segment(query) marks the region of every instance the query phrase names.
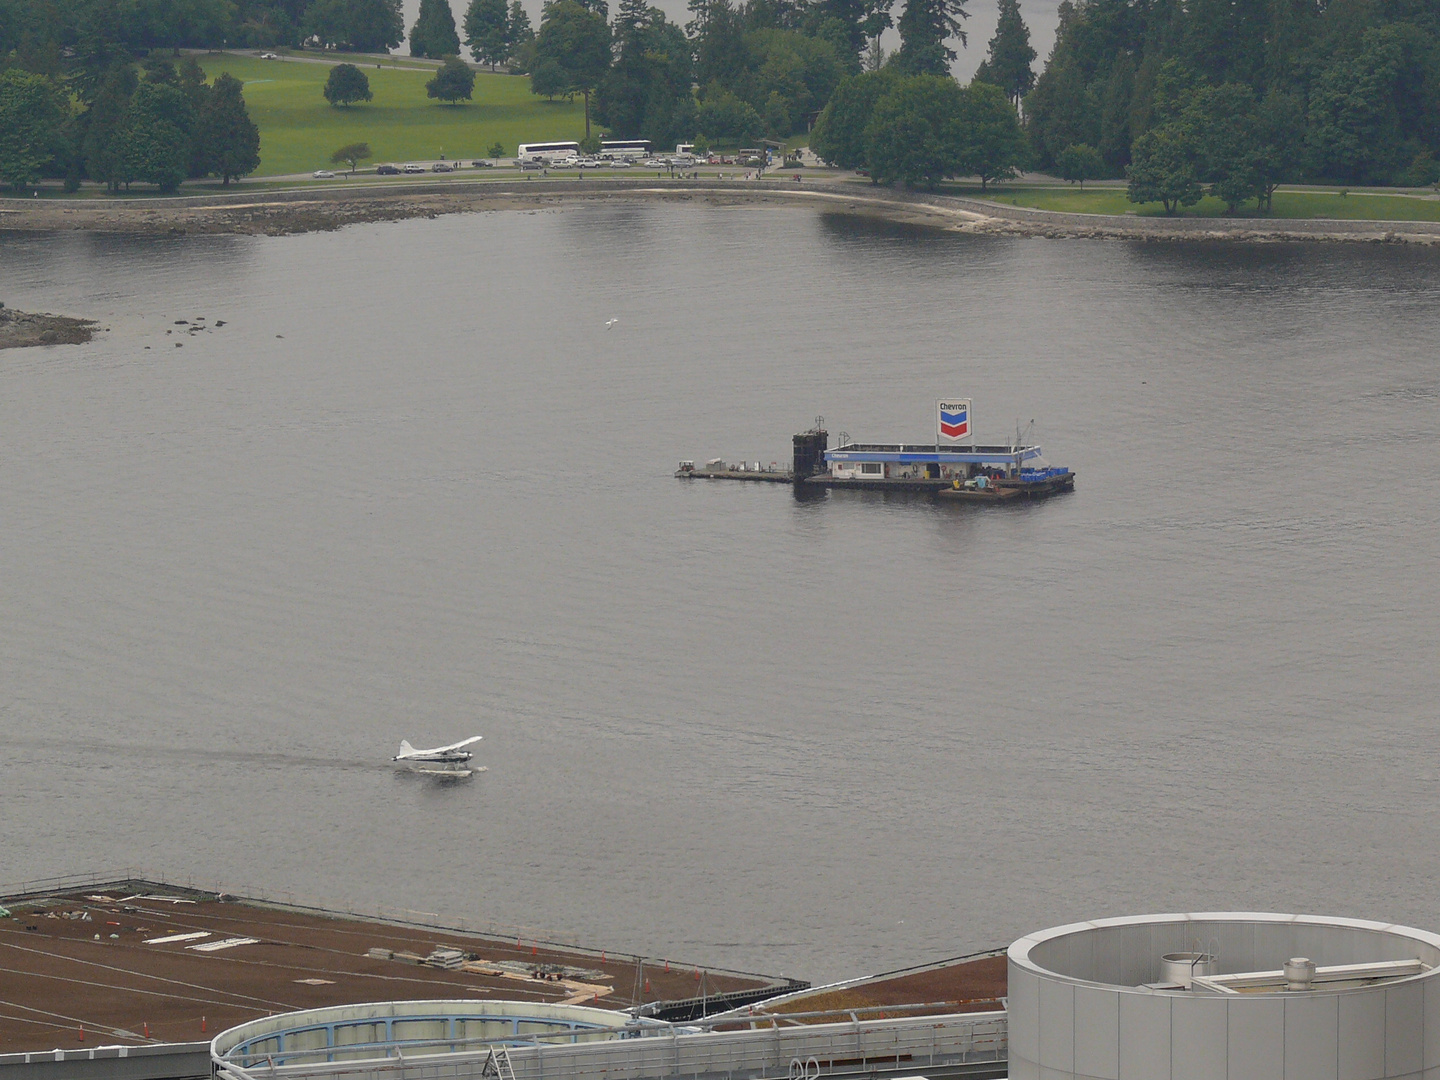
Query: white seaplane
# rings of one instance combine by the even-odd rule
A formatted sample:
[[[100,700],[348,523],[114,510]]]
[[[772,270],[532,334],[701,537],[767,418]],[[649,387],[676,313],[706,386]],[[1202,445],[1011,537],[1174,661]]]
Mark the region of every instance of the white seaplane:
[[[484,737],[477,735],[447,746],[425,749],[416,749],[406,740],[401,741],[399,753],[392,758],[393,762],[411,767],[414,771],[450,776],[469,776],[472,771],[484,771],[484,767],[474,770],[463,766],[472,759],[473,753],[464,748],[480,741]]]

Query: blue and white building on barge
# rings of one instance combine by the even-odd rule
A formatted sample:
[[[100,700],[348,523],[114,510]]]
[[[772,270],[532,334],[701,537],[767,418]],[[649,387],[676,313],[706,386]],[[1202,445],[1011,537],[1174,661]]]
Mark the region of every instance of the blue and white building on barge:
[[[886,489],[923,488],[951,497],[991,500],[1048,495],[1073,488],[1074,473],[1067,468],[1050,466],[1044,459],[1042,448],[1019,439],[1008,445],[987,445],[974,443],[970,401],[964,398],[937,402],[937,432],[933,444],[847,442],[823,452],[824,469],[804,479],[827,486]]]

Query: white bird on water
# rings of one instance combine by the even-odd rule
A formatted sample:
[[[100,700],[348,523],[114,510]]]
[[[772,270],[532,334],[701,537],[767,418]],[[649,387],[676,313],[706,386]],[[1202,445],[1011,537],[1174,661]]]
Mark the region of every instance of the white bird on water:
[[[611,329],[619,321],[617,317],[612,317],[606,321],[605,326],[607,330]]]

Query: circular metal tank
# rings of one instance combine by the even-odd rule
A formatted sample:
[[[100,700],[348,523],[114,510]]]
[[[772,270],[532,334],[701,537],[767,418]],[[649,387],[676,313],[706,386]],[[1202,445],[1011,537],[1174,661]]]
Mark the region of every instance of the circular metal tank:
[[[1009,1064],[1012,1080],[1440,1080],[1440,935],[1406,927],[1360,920],[1284,914],[1220,913],[1154,915],[1101,920],[1048,929],[1017,940],[1009,949]],[[1190,954],[1200,981],[1177,990],[1161,958],[1182,962],[1175,954]],[[1350,977],[1346,965],[1381,965],[1379,976]]]

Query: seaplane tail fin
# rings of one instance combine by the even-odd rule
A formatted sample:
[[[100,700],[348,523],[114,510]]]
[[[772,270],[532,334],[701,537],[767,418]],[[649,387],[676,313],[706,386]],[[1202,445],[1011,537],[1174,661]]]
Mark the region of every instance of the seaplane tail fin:
[[[413,746],[408,741],[402,739],[400,745],[400,755],[407,755],[415,753]]]

